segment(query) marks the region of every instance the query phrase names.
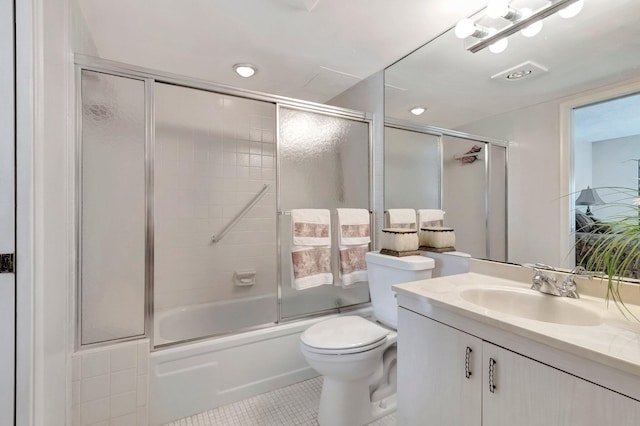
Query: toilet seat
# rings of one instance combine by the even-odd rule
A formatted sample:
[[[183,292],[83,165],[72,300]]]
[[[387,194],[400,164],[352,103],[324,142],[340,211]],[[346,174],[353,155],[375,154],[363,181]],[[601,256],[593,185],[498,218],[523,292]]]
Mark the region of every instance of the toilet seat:
[[[301,341],[307,351],[319,354],[340,355],[363,352],[374,349],[384,344],[387,340],[390,330],[358,316],[342,316],[317,323],[306,330],[301,337]]]

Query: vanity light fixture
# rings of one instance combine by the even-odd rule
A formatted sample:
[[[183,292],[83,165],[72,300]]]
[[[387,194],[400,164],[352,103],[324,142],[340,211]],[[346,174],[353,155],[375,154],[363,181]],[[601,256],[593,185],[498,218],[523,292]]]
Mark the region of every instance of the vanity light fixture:
[[[471,36],[477,38],[483,38],[490,35],[489,28],[478,25],[468,18],[464,18],[457,23],[454,30],[456,36],[461,39],[464,39]]]
[[[425,112],[426,108],[421,106],[417,106],[412,108],[411,107],[410,111],[412,114],[417,116],[421,115]]]
[[[502,52],[506,47],[506,38],[520,30],[525,37],[532,37],[540,32],[543,19],[556,13],[562,12],[562,17],[574,16],[582,9],[584,0],[551,0],[544,6],[534,12],[527,8],[516,9],[509,5],[509,0],[489,0],[485,16],[493,20],[504,19],[512,23],[499,30],[485,27],[478,23],[483,17],[474,22],[472,19],[466,18],[458,22],[455,28],[456,37],[463,38],[473,37],[480,40],[466,48],[471,52],[475,53],[487,47],[493,52]]]
[[[501,18],[513,22],[528,18],[533,14],[532,10],[528,8],[516,9],[509,5],[509,0],[490,0],[487,7],[487,16],[493,19],[497,19]],[[532,37],[538,34],[542,28],[542,21],[540,20],[521,30],[521,34],[527,37]]]
[[[498,31],[494,28],[484,27],[473,22],[471,19],[465,18],[458,22],[454,30],[455,33],[458,38],[464,39],[471,36],[477,38],[490,37]],[[508,44],[508,40],[505,37],[489,45],[489,50],[493,53],[499,53],[505,50]]]
[[[493,53],[500,53],[507,49],[508,43],[508,39],[505,37],[500,39],[489,45],[489,50]],[[491,35],[497,31],[493,28],[489,31]]]
[[[522,13],[517,9],[511,7],[508,0],[489,0],[487,7],[487,16],[493,19],[502,18],[514,22],[518,20],[522,17]]]
[[[523,36],[528,37],[532,37],[538,34],[542,30],[543,22],[544,21],[540,20],[522,29],[520,32]],[[528,8],[519,9],[524,20],[533,14],[532,10]]]
[[[244,64],[235,64],[233,67],[236,73],[242,77],[247,78],[252,76],[257,72],[257,68],[254,65],[246,63],[242,63]]]
[[[558,15],[563,18],[568,19],[573,17],[577,15],[582,9],[584,5],[584,0],[579,0],[574,3],[562,9],[558,12]]]

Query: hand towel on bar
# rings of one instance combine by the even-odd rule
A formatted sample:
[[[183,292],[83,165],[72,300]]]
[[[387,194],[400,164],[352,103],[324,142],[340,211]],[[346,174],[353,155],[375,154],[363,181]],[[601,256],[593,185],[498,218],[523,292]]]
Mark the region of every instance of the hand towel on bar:
[[[418,209],[418,215],[420,228],[429,227],[440,226],[444,226],[444,217],[445,211],[438,209]]]
[[[387,212],[389,222],[387,228],[393,228],[417,229],[416,218],[416,211],[413,209],[389,209]]]
[[[365,245],[353,246],[340,246],[340,277],[342,282],[342,286],[346,287],[355,283],[360,282],[367,281],[368,277],[365,255],[369,250],[369,244],[363,244]]]
[[[326,284],[333,285],[333,275],[331,271],[331,251],[330,247],[291,246],[292,262],[292,287],[297,290],[301,290]]]
[[[341,250],[346,246],[367,244],[371,241],[370,236],[370,214],[368,210],[364,209],[338,208],[337,210],[339,231],[338,236],[338,243]]]
[[[292,243],[295,246],[322,246],[331,247],[330,213],[328,209],[291,209],[292,234],[293,238]]]

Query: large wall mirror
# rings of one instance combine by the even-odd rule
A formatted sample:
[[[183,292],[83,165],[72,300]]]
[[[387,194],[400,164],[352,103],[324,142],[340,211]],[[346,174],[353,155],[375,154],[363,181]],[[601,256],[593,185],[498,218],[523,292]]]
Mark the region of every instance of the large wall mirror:
[[[582,10],[574,17],[567,19],[554,13],[544,19],[541,31],[535,37],[525,37],[519,32],[509,35],[506,50],[494,54],[488,47],[473,54],[467,49],[473,41],[457,38],[454,27],[385,70],[385,121],[416,128],[440,128],[497,141],[508,141],[507,216],[504,231],[508,236],[506,260],[517,263],[539,262],[569,269],[575,265],[574,241],[576,208],[583,212],[587,206],[575,206],[581,188],[599,184],[595,179],[602,167],[602,141],[624,139],[626,153],[640,159],[640,106],[632,102],[613,108],[600,108],[582,121],[610,128],[589,141],[589,154],[573,149],[574,118],[579,108],[611,98],[623,98],[640,91],[640,1],[620,0],[584,0]],[[535,12],[553,3],[546,0],[510,0],[509,5],[516,9],[529,8]],[[389,198],[389,191],[400,191],[405,198],[424,196],[419,185],[403,185],[392,189],[386,188],[385,199]],[[497,19],[486,21],[485,8],[469,18],[486,26],[511,25],[509,21]],[[415,163],[407,163],[406,173],[425,174]],[[415,116],[409,110],[417,105],[426,109],[422,115]],[[447,198],[447,188],[437,181],[443,198]],[[635,126],[625,126],[624,132],[617,132],[621,121]],[[393,138],[385,138],[386,151],[394,142]],[[466,209],[468,205],[462,204],[448,209]],[[601,206],[590,206],[595,215]],[[488,194],[495,197],[496,189],[490,188]],[[609,169],[624,170],[609,163]],[[394,167],[385,160],[385,168]],[[455,247],[465,252],[466,246]]]

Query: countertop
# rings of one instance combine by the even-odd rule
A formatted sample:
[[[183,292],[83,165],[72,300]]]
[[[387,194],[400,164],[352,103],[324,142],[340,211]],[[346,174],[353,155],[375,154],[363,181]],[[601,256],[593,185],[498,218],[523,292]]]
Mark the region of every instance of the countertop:
[[[422,307],[423,312],[418,312],[429,316],[431,308],[442,309],[474,321],[551,347],[606,366],[640,377],[640,321],[632,318],[626,319],[612,301],[607,305],[604,299],[586,295],[581,295],[580,299],[569,299],[546,295],[530,290],[542,297],[552,298],[551,303],[561,303],[576,304],[594,311],[600,316],[601,322],[597,325],[566,325],[528,319],[488,309],[465,300],[460,295],[462,290],[477,287],[529,289],[531,284],[473,272],[401,284],[393,286],[399,297],[399,304],[403,306],[403,299],[410,298]],[[633,314],[640,319],[640,306],[626,304]]]

